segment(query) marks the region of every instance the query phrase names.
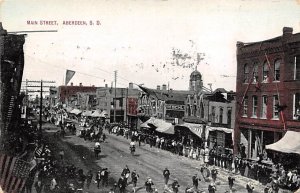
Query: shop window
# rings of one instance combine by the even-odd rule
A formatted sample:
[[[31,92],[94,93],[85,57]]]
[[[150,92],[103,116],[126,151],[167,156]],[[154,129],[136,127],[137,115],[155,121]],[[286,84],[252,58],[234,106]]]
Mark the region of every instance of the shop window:
[[[273,117],[274,119],[278,119],[279,117],[279,113],[278,108],[279,102],[278,95],[274,95],[273,98]]]
[[[219,118],[219,123],[222,123],[223,121],[223,109],[224,108],[220,107]]]
[[[274,81],[279,81],[280,79],[280,66],[281,60],[276,60],[274,64]]]
[[[293,112],[294,116],[294,120],[296,120],[300,121],[300,93],[296,93],[294,96],[294,105],[292,106],[294,106],[293,110],[294,108],[294,114]]]
[[[249,66],[250,65],[246,64],[244,66],[244,81],[242,82],[247,83],[249,82]]]
[[[253,83],[257,83],[258,81],[258,64],[256,61],[253,66]]]
[[[245,96],[243,104],[243,116],[247,116],[248,108],[248,96]]]
[[[258,97],[254,95],[253,97],[252,95],[252,117],[257,117],[257,113],[258,101]]]
[[[294,63],[294,80],[299,80],[300,78],[300,56],[295,56]]]
[[[262,104],[261,108],[262,106],[261,114],[261,118],[266,118],[267,116],[267,96],[262,96]]]
[[[263,82],[266,82],[264,83],[269,82],[269,67],[267,62],[268,61],[264,62],[263,67]]]

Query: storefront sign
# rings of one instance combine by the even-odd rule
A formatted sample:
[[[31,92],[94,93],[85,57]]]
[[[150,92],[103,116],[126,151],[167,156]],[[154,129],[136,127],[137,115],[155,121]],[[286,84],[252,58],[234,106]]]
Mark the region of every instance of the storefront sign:
[[[166,110],[170,110],[181,111],[185,111],[185,106],[183,105],[170,104],[166,104]]]

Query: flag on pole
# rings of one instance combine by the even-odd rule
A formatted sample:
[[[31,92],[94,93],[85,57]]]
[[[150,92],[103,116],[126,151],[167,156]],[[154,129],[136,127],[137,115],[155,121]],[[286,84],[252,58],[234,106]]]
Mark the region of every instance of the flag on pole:
[[[69,70],[66,71],[65,85],[67,85],[72,78],[75,74],[75,71]]]
[[[25,184],[25,183],[30,171],[30,164],[20,159],[3,154],[0,154],[0,185],[3,193],[16,193],[21,192]]]

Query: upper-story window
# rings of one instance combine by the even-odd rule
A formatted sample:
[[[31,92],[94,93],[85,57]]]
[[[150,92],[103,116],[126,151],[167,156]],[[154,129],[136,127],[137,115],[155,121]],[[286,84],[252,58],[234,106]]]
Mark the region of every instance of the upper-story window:
[[[250,82],[249,81],[249,66],[250,65],[246,64],[244,66],[244,78],[243,82],[246,83]]]
[[[293,112],[294,110],[293,115],[294,113],[293,119],[296,120],[300,121],[300,93],[296,93],[295,95],[294,93],[294,100],[293,104],[294,102],[293,108]]]
[[[253,83],[254,83],[258,82],[258,64],[256,61],[253,65]]]
[[[254,95],[253,97],[252,95],[252,115],[253,117],[257,117],[258,103],[258,97]]]
[[[262,104],[261,109],[262,107],[261,114],[261,118],[266,118],[267,116],[267,96],[263,95],[265,96],[262,96]]]
[[[278,109],[279,101],[278,95],[274,95],[273,98],[273,117],[274,119],[278,119],[279,117],[279,113]]]
[[[219,123],[222,123],[223,121],[223,107],[220,107],[219,118]]]
[[[276,60],[274,64],[274,81],[279,81],[280,79],[280,66],[281,60]]]
[[[300,78],[300,56],[295,56],[294,61],[294,80],[299,80]]]
[[[267,61],[265,61],[263,65],[263,82],[268,82],[269,80],[269,67]]]
[[[248,108],[248,96],[245,96],[243,104],[243,116],[247,116]]]
[[[212,106],[211,111],[211,122],[214,123],[215,123],[215,118],[216,120],[215,113],[215,108],[216,107]]]

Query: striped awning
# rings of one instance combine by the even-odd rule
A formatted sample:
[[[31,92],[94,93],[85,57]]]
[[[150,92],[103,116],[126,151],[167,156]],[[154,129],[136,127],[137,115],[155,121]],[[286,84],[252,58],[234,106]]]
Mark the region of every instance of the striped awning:
[[[176,126],[182,127],[186,127],[187,128],[193,133],[199,137],[202,138],[202,135],[204,126],[203,124],[187,123],[186,122],[184,123]]]

